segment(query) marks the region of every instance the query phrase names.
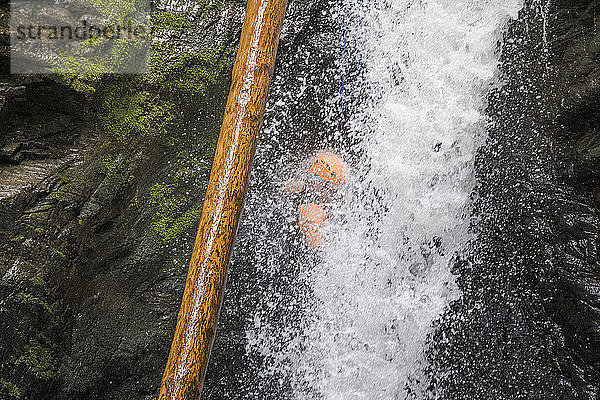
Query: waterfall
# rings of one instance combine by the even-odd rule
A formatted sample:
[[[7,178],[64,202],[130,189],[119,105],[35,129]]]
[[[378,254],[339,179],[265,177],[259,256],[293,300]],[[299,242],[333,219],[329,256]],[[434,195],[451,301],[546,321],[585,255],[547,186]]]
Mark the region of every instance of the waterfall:
[[[294,209],[278,188],[311,151],[284,150],[290,134],[284,126],[290,116],[288,103],[297,103],[308,86],[304,77],[302,93],[279,86],[277,76],[265,122],[266,144],[259,148],[252,186],[262,188],[260,195],[251,189],[244,231],[253,233],[253,263],[264,284],[246,332],[248,355],[262,357],[261,376],[274,387],[286,388],[294,399],[397,399],[426,397],[425,352],[432,325],[452,300],[460,296],[450,269],[460,258],[470,240],[470,200],[475,183],[473,174],[476,151],[486,138],[486,96],[492,86],[499,84],[497,44],[507,21],[515,16],[522,4],[521,0],[440,0],[420,1],[398,0],[352,0],[330,11],[333,19],[348,21],[347,33],[354,60],[361,59],[362,70],[352,91],[365,91],[364,101],[354,105],[342,141],[353,144],[345,147],[344,155],[351,160],[351,180],[329,211],[325,245],[315,252],[302,249],[301,237],[294,231]],[[321,116],[329,137],[334,135],[339,99],[334,93]],[[251,391],[250,398],[284,398],[264,393],[264,388]],[[347,65],[339,65],[329,84],[333,85]],[[280,221],[276,225],[264,218]],[[294,133],[301,138],[302,129]]]

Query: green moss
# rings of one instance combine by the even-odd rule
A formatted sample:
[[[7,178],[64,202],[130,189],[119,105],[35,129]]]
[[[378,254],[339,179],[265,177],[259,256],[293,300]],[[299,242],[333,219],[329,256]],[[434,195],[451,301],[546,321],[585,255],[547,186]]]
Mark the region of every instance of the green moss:
[[[231,65],[233,53],[225,43],[216,44],[214,48],[191,49],[187,36],[193,28],[199,26],[205,18],[218,18],[219,12],[225,8],[226,2],[222,0],[212,1],[201,0],[194,11],[172,11],[158,10],[152,13],[150,21],[152,39],[148,56],[148,73],[144,75],[116,75],[106,74],[108,66],[120,64],[119,57],[124,57],[125,47],[120,46],[118,40],[112,40],[108,59],[100,60],[95,57],[91,62],[89,56],[83,64],[73,57],[65,57],[64,64],[68,66],[68,73],[62,73],[63,80],[75,89],[92,94],[91,98],[99,107],[99,119],[108,139],[99,156],[106,171],[112,171],[117,154],[124,154],[128,161],[134,161],[163,145],[177,145],[190,139],[183,133],[191,119],[198,115],[190,109],[202,108],[212,101],[208,95],[212,88],[223,83]],[[111,14],[111,21],[128,15],[135,9],[143,9],[141,0],[93,0],[93,6],[103,14]],[[105,44],[94,38],[83,45],[89,50]],[[54,196],[60,198],[62,191]],[[139,44],[148,46],[143,40]]]
[[[17,386],[11,382],[8,381],[2,378],[0,378],[0,387],[6,392],[7,392],[10,397],[15,398],[19,398],[21,395],[21,393]]]
[[[72,181],[72,177],[62,177],[59,185],[57,190],[56,190],[49,195],[50,198],[59,199],[65,198],[64,197],[67,188]]]
[[[184,231],[193,225],[197,224],[200,218],[202,210],[202,206],[193,206],[188,197],[175,190],[175,185],[156,184],[150,189],[149,196],[149,204],[154,210],[153,220],[151,225],[155,233],[159,235],[164,242],[168,242],[177,237]]]
[[[201,50],[188,51],[181,44],[181,38],[192,29],[192,21],[203,13],[216,12],[225,8],[225,1],[208,1],[199,5],[202,10],[191,13],[187,11],[178,12],[161,10],[155,12],[151,15],[149,36],[148,40],[133,41],[125,39],[113,39],[109,41],[98,38],[89,39],[82,44],[82,56],[65,56],[55,69],[69,85],[80,91],[93,93],[107,75],[124,65],[147,65],[149,73],[139,79],[142,81],[174,90],[205,94],[209,85],[217,80],[222,71],[230,65],[232,53],[223,46]],[[123,24],[134,15],[136,10],[144,10],[143,0],[128,0],[124,1],[106,0],[93,0],[93,5],[115,25]],[[87,51],[94,51],[95,47],[103,50],[91,60]]]
[[[71,51],[52,61],[54,65],[54,72],[60,73],[67,82],[74,88],[85,92],[93,92],[105,73],[128,71],[133,69],[141,71],[146,63],[147,50],[151,42],[149,34],[128,38],[123,35],[116,35],[116,27],[146,27],[145,12],[148,8],[148,2],[144,0],[91,0],[89,4],[92,7],[88,10],[91,15],[97,15],[103,22],[104,26],[112,28],[112,38],[93,36],[82,42],[75,51]]]
[[[106,154],[102,156],[101,159],[102,164],[107,171],[110,171],[112,168],[114,164],[114,157],[110,154]]]
[[[210,171],[211,163],[195,154],[182,151],[177,154],[175,166],[166,177],[167,183],[155,184],[149,190],[147,204],[153,211],[152,227],[165,243],[179,236],[191,226],[197,225],[202,214],[202,204],[199,193],[190,193],[190,188],[199,188],[205,183]]]
[[[16,294],[17,298],[20,302],[24,304],[41,306],[48,314],[53,314],[53,310],[47,302],[39,298],[22,291]]]
[[[163,11],[153,14],[151,18],[151,23],[154,34],[164,30],[169,30],[182,31],[186,29],[190,28],[190,23],[189,19],[179,14],[172,12]]]
[[[74,80],[72,86],[73,88],[81,92],[85,92],[92,93],[96,90],[95,89],[94,85],[90,83],[86,83],[85,81],[79,80]]]
[[[590,160],[594,160],[598,158],[600,158],[600,146],[596,147],[593,147],[588,150],[586,156],[586,158]]]
[[[210,87],[219,81],[230,64],[229,53],[222,49],[209,49],[197,54],[175,51],[168,45],[157,45],[153,51],[149,74],[143,77],[127,77],[115,78],[105,83],[101,92],[96,92],[101,99],[101,121],[104,129],[112,140],[129,148],[138,147],[149,139],[159,139],[170,145],[176,144],[180,137],[177,133],[181,131],[181,117],[190,106],[190,95],[206,96]],[[106,169],[110,171],[112,155],[108,154],[102,159]],[[200,97],[193,101],[203,101]]]
[[[31,279],[32,283],[36,286],[40,287],[41,288],[46,288],[46,283],[42,274],[43,273],[36,273]]]
[[[214,23],[227,3],[222,0],[212,1],[200,0],[195,11],[155,11],[149,19],[153,38],[148,61],[148,75],[106,75],[107,67],[118,64],[125,45],[115,41],[105,59],[86,60],[83,64],[74,57],[63,59],[65,65],[69,66],[69,73],[62,73],[63,80],[72,87],[87,93],[98,111],[99,120],[107,138],[98,155],[102,163],[97,166],[108,175],[118,173],[115,165],[124,162],[135,171],[137,165],[143,167],[150,157],[156,157],[157,149],[169,148],[164,152],[171,156],[175,146],[188,149],[197,148],[208,152],[200,157],[192,157],[178,154],[176,166],[162,184],[156,184],[149,189],[147,198],[142,197],[140,203],[152,211],[151,227],[164,242],[169,242],[197,223],[201,215],[202,205],[198,195],[186,193],[192,187],[201,187],[207,177],[213,152],[213,142],[219,129],[210,125],[211,118],[222,110],[221,103],[226,94],[228,74],[233,60],[233,51],[224,36],[221,43],[212,42],[213,48],[198,49],[189,37],[196,34],[192,31],[207,22]],[[115,13],[117,19],[128,14],[137,0],[92,0],[95,7],[103,13]],[[92,51],[104,43],[96,39],[87,41],[81,49]],[[59,199],[65,195],[68,184],[62,184],[53,196]],[[196,122],[202,118],[210,123],[201,126]],[[64,254],[55,249],[56,254],[64,258]]]
[[[197,179],[206,175],[210,172],[211,164],[208,160],[186,155],[184,152],[180,152],[177,156],[176,167],[171,174],[175,182],[188,182],[191,180]],[[212,154],[212,147],[209,152]]]
[[[78,55],[66,55],[53,61],[53,72],[58,74],[74,88],[84,92],[94,92],[98,84],[106,74],[122,71],[143,71],[147,65],[148,41],[140,40],[136,42],[124,38],[122,39],[94,39],[83,42]],[[88,52],[93,52],[95,56],[91,59]]]
[[[196,54],[185,52],[174,52],[172,47],[167,44],[154,46],[150,64],[150,73],[148,77],[148,82],[155,84],[160,84],[173,90],[184,91],[190,93],[195,93],[206,94],[210,85],[218,81],[224,69],[230,65],[230,53],[223,48],[217,49],[206,49],[202,53]]]
[[[61,251],[57,249],[53,249],[53,252],[59,256],[61,258],[66,260],[67,258],[65,254]]]
[[[91,0],[90,3],[105,16],[110,16],[110,23],[123,23],[127,17],[136,13],[136,11],[146,9],[144,1],[136,0],[121,0],[117,1],[113,0]]]
[[[51,350],[41,345],[39,342],[32,340],[25,348],[25,354],[18,359],[17,364],[21,363],[27,365],[34,374],[39,377],[46,380],[52,379],[56,377],[56,369],[55,360],[52,354]]]
[[[143,91],[137,91],[135,83],[130,81],[128,86],[118,82],[112,85],[103,100],[102,123],[107,133],[121,143],[131,144],[137,136],[148,137],[164,136],[168,134],[167,128],[174,118],[174,103],[166,101],[161,101],[158,95]]]

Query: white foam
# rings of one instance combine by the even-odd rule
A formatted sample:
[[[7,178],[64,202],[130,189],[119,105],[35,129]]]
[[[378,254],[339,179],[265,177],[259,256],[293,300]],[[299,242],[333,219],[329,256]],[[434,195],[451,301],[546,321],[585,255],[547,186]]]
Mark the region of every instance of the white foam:
[[[269,355],[269,364],[264,370],[285,370],[292,382],[296,399],[406,399],[408,386],[418,397],[424,397],[424,352],[432,324],[450,302],[460,295],[450,271],[452,260],[463,251],[471,237],[468,231],[469,200],[474,184],[473,170],[476,150],[486,138],[486,95],[497,79],[497,45],[506,22],[521,8],[522,0],[439,0],[421,1],[395,0],[353,0],[345,5],[349,18],[349,37],[363,55],[365,83],[369,98],[350,123],[364,153],[363,161],[354,167],[353,178],[330,218],[322,262],[305,275],[309,293],[301,326],[270,326],[267,313],[257,316],[248,331],[249,351]]]

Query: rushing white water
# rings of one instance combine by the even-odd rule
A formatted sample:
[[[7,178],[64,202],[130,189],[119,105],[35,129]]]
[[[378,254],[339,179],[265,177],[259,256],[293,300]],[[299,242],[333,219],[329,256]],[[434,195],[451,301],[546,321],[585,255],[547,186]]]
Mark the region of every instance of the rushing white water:
[[[497,44],[508,19],[515,16],[521,5],[521,0],[364,0],[345,5],[349,18],[348,36],[363,55],[364,83],[368,96],[350,122],[352,134],[360,139],[361,161],[355,163],[350,183],[330,211],[325,244],[316,265],[302,271],[300,279],[307,291],[301,314],[302,322],[282,326],[269,323],[267,299],[248,331],[249,351],[269,356],[265,371],[285,371],[297,399],[404,399],[410,395],[424,398],[424,352],[432,324],[448,304],[459,295],[450,271],[453,260],[463,252],[469,240],[469,201],[474,185],[474,158],[477,149],[486,138],[486,95],[497,80]],[[272,260],[265,264],[271,269],[277,263]]]

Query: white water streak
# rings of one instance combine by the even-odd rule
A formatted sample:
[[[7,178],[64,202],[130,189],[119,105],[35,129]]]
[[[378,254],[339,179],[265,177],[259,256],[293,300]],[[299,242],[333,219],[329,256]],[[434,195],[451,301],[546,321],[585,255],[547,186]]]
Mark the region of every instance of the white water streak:
[[[345,6],[350,19],[348,38],[362,53],[368,98],[349,124],[359,139],[364,162],[353,166],[354,172],[346,192],[331,210],[321,264],[306,274],[311,292],[301,333],[294,327],[269,326],[267,313],[255,316],[254,327],[248,330],[249,351],[270,356],[267,371],[289,371],[297,399],[368,400],[408,398],[407,386],[416,398],[425,398],[423,370],[425,365],[424,352],[433,323],[453,299],[460,295],[450,271],[452,260],[461,255],[469,241],[469,200],[474,184],[474,156],[485,139],[487,119],[485,112],[487,94],[497,79],[497,45],[506,22],[521,8],[521,0],[351,0]]]
[[[432,0],[427,2],[372,0],[362,5],[351,5],[356,14],[352,33],[363,46],[367,86],[374,101],[365,111],[370,122],[368,127],[355,124],[355,129],[368,132],[361,145],[367,149],[368,171],[352,183],[353,187],[341,205],[337,226],[331,226],[322,264],[313,273],[313,294],[316,300],[305,330],[307,349],[301,356],[297,370],[298,398],[352,399],[405,399],[407,385],[418,391],[424,348],[432,323],[458,294],[450,270],[452,259],[461,253],[470,238],[468,231],[469,197],[473,188],[474,155],[485,137],[486,117],[486,97],[497,71],[496,47],[503,26],[520,8],[520,1],[493,0],[479,1]]]

